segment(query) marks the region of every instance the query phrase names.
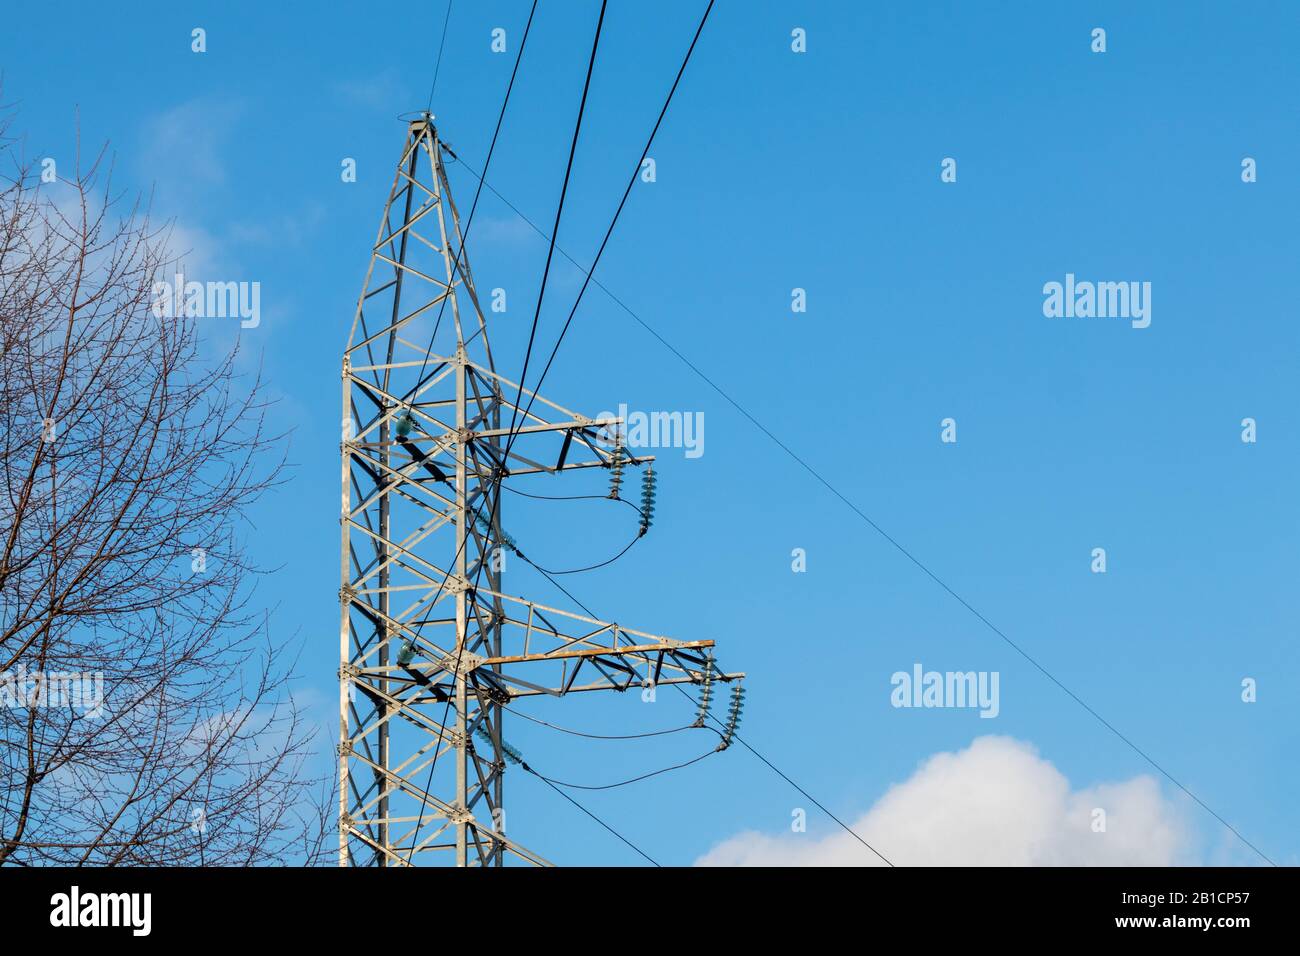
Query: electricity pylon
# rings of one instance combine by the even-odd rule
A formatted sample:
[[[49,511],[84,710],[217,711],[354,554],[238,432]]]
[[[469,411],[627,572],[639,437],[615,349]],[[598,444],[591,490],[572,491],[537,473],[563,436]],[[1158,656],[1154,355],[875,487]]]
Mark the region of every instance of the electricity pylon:
[[[616,441],[620,418],[588,418],[547,400],[497,374],[444,164],[447,149],[427,112],[409,123],[343,360],[340,636],[339,864],[391,866],[440,859],[460,865],[502,865],[509,854],[536,865],[548,862],[505,835],[502,784],[508,760],[518,757],[502,739],[503,709],[518,698],[656,685],[737,680],[714,669],[711,640],[676,641],[510,595],[502,588],[503,557],[515,544],[502,530],[497,485],[508,476],[552,474],[575,469],[646,465],[654,459],[627,455]]]

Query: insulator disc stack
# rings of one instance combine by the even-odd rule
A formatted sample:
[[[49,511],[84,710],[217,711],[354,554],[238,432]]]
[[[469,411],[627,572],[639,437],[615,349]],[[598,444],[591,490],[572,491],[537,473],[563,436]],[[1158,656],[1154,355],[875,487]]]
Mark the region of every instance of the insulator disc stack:
[[[723,733],[723,738],[717,749],[725,749],[730,746],[738,728],[743,710],[744,704],[745,690],[742,684],[736,684],[732,689],[732,694],[726,723]]]
[[[508,761],[516,765],[521,765],[523,761],[521,753],[502,738],[501,747],[501,751]],[[484,724],[480,723],[476,729],[477,735],[486,742],[492,744],[492,739]]]
[[[517,554],[522,555],[513,537],[501,529],[499,532],[500,543],[510,551]],[[477,516],[477,523],[482,533],[485,537],[491,538],[493,534],[491,526],[480,512]]]
[[[652,466],[647,466],[642,481],[640,534],[644,535],[649,529],[653,521],[656,497],[656,485],[657,479]]]
[[[623,440],[621,434],[616,437],[615,446],[611,454],[609,466],[611,470],[610,483],[608,497],[612,499],[620,498],[620,493],[626,457],[623,445]]]
[[[710,712],[714,680],[711,660],[707,665],[701,685],[697,711],[693,726],[704,727]]]

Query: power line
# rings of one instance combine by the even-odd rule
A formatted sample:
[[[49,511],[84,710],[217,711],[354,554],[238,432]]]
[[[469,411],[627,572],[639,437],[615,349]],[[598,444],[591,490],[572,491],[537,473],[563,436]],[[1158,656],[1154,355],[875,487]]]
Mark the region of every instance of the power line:
[[[906,557],[967,610],[1029,662],[1125,744],[1238,838],[1245,845],[1271,865],[1278,865],[1195,794],[1049,672],[1037,661],[959,595],[784,442],[605,285],[593,277],[591,281],[630,317],[745,418],[897,550]],[[541,228],[489,182],[484,182],[486,187],[527,225],[545,239],[549,238]],[[558,251],[581,271],[586,271],[582,264],[561,247]],[[475,176],[474,170],[461,158],[461,163]]]
[[[446,11],[443,24],[433,79],[431,86],[426,110],[431,109],[434,94],[440,70],[441,61],[447,33],[447,28],[452,7],[453,0],[448,0]]]
[[[525,420],[550,369],[595,271],[644,164],[647,155],[659,130],[713,7],[715,0],[709,0],[657,118],[618,205],[590,267],[586,272],[583,283],[533,391],[533,395],[524,413]],[[520,382],[522,388],[523,381],[522,376]]]
[[[642,165],[651,147],[694,50],[714,4],[714,0],[710,0],[701,19],[654,125],[622,196],[609,226],[606,231],[590,268],[586,270],[585,278],[577,297],[538,380],[533,390],[533,394],[524,410],[523,419],[526,423],[528,413],[565,337],[587,288],[593,280],[593,274],[606,247],[638,177]],[[596,33],[596,37],[591,54],[576,126],[571,146],[559,203],[557,209],[555,226],[548,240],[548,252],[534,316],[531,324],[523,371],[520,376],[514,411],[512,413],[505,454],[508,458],[510,448],[518,434],[515,428],[519,400],[521,399],[528,368],[539,322],[541,309],[551,265],[557,246],[558,231],[577,145],[577,141],[589,88],[598,43],[606,7],[606,3],[602,2]],[[894,866],[890,861],[876,850],[808,793],[745,741],[741,740],[742,744],[770,768],[826,813],[842,827],[888,864]],[[663,769],[622,782],[601,787],[581,787],[585,789],[606,789],[621,786],[663,773],[691,765],[711,755],[715,751],[711,751],[683,764]],[[589,613],[593,613],[553,579],[552,574],[571,573],[575,572],[548,572],[525,557],[525,561],[541,573],[572,600]],[[500,488],[504,485],[499,475],[494,485],[493,505],[491,515],[495,516],[500,498]],[[481,188],[485,185],[505,201],[496,190],[486,183],[486,175],[476,176],[479,182],[479,191],[476,191],[476,203]],[[579,786],[550,780],[529,770],[554,788],[561,786]],[[520,214],[530,226],[540,233],[540,229]],[[631,548],[631,544],[611,560],[615,560]],[[561,250],[561,254],[576,264],[576,260]],[[597,818],[593,817],[611,832],[615,832]],[[431,774],[438,755],[435,751],[434,761],[431,765]],[[444,717],[449,713],[450,701],[448,701]],[[482,563],[476,576],[481,576]],[[513,204],[507,203],[514,210]],[[480,505],[479,514],[483,511]],[[603,289],[603,285],[596,283]]]
[[[592,812],[555,784],[538,773],[526,764],[521,764],[522,768],[545,783],[572,804],[632,849],[655,867],[660,867],[661,865],[628,839]]]
[[[594,272],[600,256],[599,252],[596,261],[594,261],[590,269],[586,270],[586,274],[582,288],[584,292],[589,283],[593,282],[604,291],[637,322],[657,339],[703,380],[720,395],[761,431],[790,457],[803,468],[807,471],[837,497],[866,523],[889,542],[893,547],[906,557],[952,597],[956,600],[983,624],[992,631],[1019,654],[1032,664],[1045,676],[1054,683],[1072,699],[1083,708],[1131,749],[1140,756],[1148,763],[1179,789],[1194,800],[1194,801],[1228,829],[1243,842],[1266,861],[1274,865],[1272,860],[1267,857],[1264,853],[1255,846],[1221,816],[1212,809],[1148,755],[1143,751],[1132,741],[1111,724],[1048,671],[1017,644],[1013,641],[967,601],[958,594],[932,571],[891,536],[886,532],[882,528],[836,488],[810,465],[779,439],[768,429],[764,426],[736,401],[710,379],[696,366],[691,362],[678,350],[669,343],[657,332],[646,323],[638,316],[606,287],[601,283],[593,278]],[[554,251],[558,251],[576,265],[581,270],[582,266],[562,249],[559,249],[554,236],[558,233],[558,227],[550,237],[547,237],[545,233],[529,220],[515,207],[504,198],[497,190],[486,183],[485,175],[487,171],[487,167],[485,163],[484,171],[484,175],[480,180],[480,187],[485,185],[513,210],[518,214],[535,230],[552,244],[551,248],[548,252],[547,265],[548,271]],[[815,803],[829,815],[829,811],[825,811],[825,808],[796,784],[790,778],[780,771],[750,745],[746,743],[746,747],[776,772],[780,774],[783,778]],[[439,46],[438,62],[435,67],[434,82],[430,92],[430,104],[435,89],[438,75],[443,47],[446,37],[446,30],[451,10],[451,2],[449,0],[443,27],[443,36]],[[575,313],[582,296],[581,292],[578,299],[565,324],[564,329],[561,333],[560,338],[552,352],[551,358],[553,359]],[[500,488],[502,485],[501,477],[496,477],[495,484],[496,489],[495,494],[489,494],[493,501],[493,512],[495,512],[500,500]],[[514,429],[513,421],[515,416],[512,416],[512,423],[510,431],[511,439],[511,444],[518,433]],[[543,370],[542,377],[544,379],[551,363],[548,360],[547,368]],[[521,376],[520,383],[521,394],[525,376]],[[836,822],[848,829],[844,824],[832,815]],[[610,232],[606,232],[606,242],[614,225],[611,224]],[[482,511],[482,506],[481,504],[477,514],[481,517]],[[533,337],[530,333],[530,352],[531,350]],[[601,249],[602,254],[606,244],[602,242]],[[601,13],[603,19],[604,9],[604,4],[602,4]],[[624,198],[625,202],[629,191],[625,191]],[[479,573],[481,577],[482,571],[482,564],[480,564]],[[536,315],[534,321],[534,333],[536,330]],[[710,10],[712,6],[712,0],[710,0],[709,6]],[[619,212],[624,204],[620,203]],[[698,39],[699,33],[697,29],[696,39]],[[618,217],[618,213],[615,214],[615,222]],[[708,10],[706,10],[705,17],[708,15]],[[540,308],[540,294],[539,296],[539,310]],[[682,71],[679,71],[679,80]],[[532,404],[530,400],[529,407],[530,409]],[[661,113],[660,120],[664,114]],[[588,79],[590,79],[590,69]],[[695,45],[693,40],[692,47]],[[572,153],[570,159],[572,162]],[[673,85],[675,90],[676,84]],[[518,412],[517,406],[515,411]],[[485,499],[489,496],[485,495]],[[561,590],[566,590],[561,587]],[[552,581],[553,584],[557,582]]]
[[[537,8],[537,0],[533,1],[522,36],[484,164],[484,177],[490,165],[500,133]],[[481,178],[476,188],[464,232],[461,236],[453,268],[453,275],[449,277],[449,283],[455,283],[455,272],[460,271],[460,262],[465,255],[469,237],[484,184]],[[416,379],[417,384],[422,381],[446,307],[448,296],[444,296],[430,337],[430,341],[422,360],[420,372]]]
[[[601,36],[607,0],[603,0],[594,36],[580,104],[571,141],[571,146],[556,214],[555,227],[557,233],[561,219],[584,114],[594,68],[595,59]],[[535,333],[547,282],[551,260],[556,240],[552,237],[550,250],[539,290],[537,309],[533,322],[533,332]],[[492,508],[489,513],[488,524],[493,524],[499,509],[500,491],[503,476],[497,475],[493,484],[496,493],[492,495]],[[514,431],[513,416],[502,460],[507,460],[513,443],[519,433]],[[480,562],[475,581],[475,589],[481,577],[485,562]],[[458,649],[456,669],[459,668],[460,655],[463,650],[463,644]],[[476,521],[482,516],[482,502],[478,511]],[[526,355],[524,366],[525,375],[528,361]],[[520,377],[520,388],[522,392],[523,373]],[[468,529],[463,529],[463,533],[468,536]],[[486,502],[488,495],[482,500]]]
[[[648,153],[666,114],[716,0],[709,0],[679,68],[593,261],[534,389],[518,426],[522,428],[550,369],[588,286],[592,275],[610,239]],[[508,438],[503,458],[508,459],[511,448],[519,433],[516,429],[516,421],[537,332],[546,285],[557,244],[559,225],[577,144],[578,132],[575,128],[554,228],[548,242],[548,251],[534,316],[531,323],[529,337],[508,433]],[[524,561],[544,575],[550,582],[590,614],[590,610],[554,579],[555,575],[599,568],[618,560],[639,540],[640,534],[613,558],[589,568],[552,572],[542,568],[520,553],[516,552]],[[606,787],[586,787],[582,789],[605,789],[620,786],[693,764],[717,751],[711,751],[681,765],[666,768]],[[578,120],[580,127],[596,52],[594,44]],[[499,475],[494,484],[495,490],[492,516],[496,513],[503,481]],[[598,41],[606,5],[603,0],[597,27]],[[546,779],[553,786],[579,786],[562,784]],[[480,186],[485,182],[485,177],[479,177]]]
[[[733,730],[731,738],[741,744],[763,763],[822,811],[850,835],[888,865],[893,868],[895,864],[814,797]],[[674,685],[691,703],[697,703],[693,697],[678,685]],[[709,719],[720,725],[722,724],[712,714],[708,714]]]
[[[856,840],[891,867],[895,866],[891,860],[869,843],[860,835],[760,752],[752,745],[739,736],[733,729],[731,736],[780,777],[816,806]],[[544,575],[571,600],[593,618],[598,618],[598,615],[547,574],[543,571]],[[693,704],[699,706],[699,702],[679,685],[673,684],[675,688]],[[710,713],[708,718],[720,726],[725,726]]]
[[[506,711],[516,716],[537,724],[571,735],[590,739],[607,740],[622,740],[639,739],[669,735],[693,729],[699,729],[697,725],[692,724],[663,730],[621,735],[608,735],[594,734],[560,726],[511,708],[502,706]]]
[[[601,562],[584,567],[564,570],[557,570],[545,569],[526,558],[524,559],[534,567],[549,574],[557,575],[566,575],[586,572],[602,568],[614,563],[623,557],[644,535],[639,533],[624,547],[611,557]]]
[[[642,535],[638,534],[633,540],[617,553],[611,557],[601,562],[581,568],[556,571],[550,571],[549,573],[557,575],[566,575],[587,572],[600,569],[613,564],[624,556],[640,539]]]
[[[649,772],[629,779],[606,785],[587,785],[568,783],[543,777],[538,773],[539,778],[559,787],[592,791],[601,791],[615,789],[648,779],[656,776],[688,767],[718,752],[717,750],[711,750],[692,759],[676,765]]]
[[[522,370],[520,374],[516,399],[512,410],[506,454],[507,458],[515,436],[515,423],[529,366],[554,253],[580,132],[593,73],[595,60],[608,0],[602,0],[582,94],[553,227],[531,326]]]
[[[932,580],[1137,754],[1271,865],[1276,865],[1273,861],[1219,814],[1053,675],[1040,663],[969,603],[772,432],[601,283],[592,277],[668,107],[713,5],[710,0],[654,128],[591,266],[586,269],[563,249],[558,250],[585,274],[584,282],[534,390],[534,398],[550,368],[589,283],[593,282],[627,313],[797,463]],[[556,235],[547,236],[543,231],[483,178],[475,176],[528,225],[551,243],[548,261],[556,246]],[[525,411],[525,418],[532,404],[531,399]]]
[[[632,502],[622,497],[612,498],[608,495],[589,494],[585,495],[546,495],[524,492],[502,483],[501,487],[505,490],[518,495],[539,500],[606,500],[622,502],[641,514],[641,509]]]
[[[597,22],[567,163],[556,213],[555,224],[549,244],[548,253],[539,290],[537,304],[530,331],[529,340],[515,402],[512,407],[511,423],[507,431],[507,438],[501,462],[508,461],[512,447],[519,434],[515,427],[515,421],[538,325],[559,229],[588,96],[608,0],[603,0]],[[492,499],[492,508],[489,513],[488,524],[493,524],[499,511],[500,490],[503,485],[503,476],[498,473],[494,478],[490,495]],[[475,590],[481,578],[484,563],[480,562],[475,577]],[[481,520],[482,510],[481,503],[475,519]],[[485,178],[479,177],[480,186],[485,185]],[[458,648],[457,667],[459,666],[459,655],[462,648]]]
[[[603,0],[595,31],[578,112],[571,141],[571,146],[557,209],[554,231],[557,233],[561,219],[584,114],[594,68],[595,59],[601,36],[607,1]],[[450,712],[452,698],[448,697],[444,709],[443,719],[440,724],[439,739],[430,766],[428,779],[417,820],[417,832],[422,823],[429,793],[440,752],[442,732]],[[482,507],[489,496],[492,500],[492,506],[488,520],[489,527],[495,522],[499,509],[501,476],[497,474],[494,485],[498,490],[483,497],[476,515],[476,521],[481,520]],[[552,238],[546,264],[539,290],[537,309],[533,324],[533,332],[535,332],[548,278],[555,242]],[[502,461],[508,460],[511,447],[517,434],[514,430],[514,415],[512,414],[511,426]],[[454,567],[468,539],[471,529],[461,527],[458,531],[462,539],[455,558],[452,563]],[[458,640],[457,652],[452,673],[458,673],[463,653],[465,640]],[[486,563],[480,560],[476,574],[474,587],[476,590]],[[522,393],[523,374],[520,376],[520,393]],[[524,366],[524,374],[526,374],[528,360],[526,356]],[[529,350],[531,351],[532,339],[530,334]],[[463,239],[461,249],[465,249]],[[523,51],[521,43],[520,58]],[[514,78],[512,74],[511,87]],[[516,407],[519,400],[517,396]]]

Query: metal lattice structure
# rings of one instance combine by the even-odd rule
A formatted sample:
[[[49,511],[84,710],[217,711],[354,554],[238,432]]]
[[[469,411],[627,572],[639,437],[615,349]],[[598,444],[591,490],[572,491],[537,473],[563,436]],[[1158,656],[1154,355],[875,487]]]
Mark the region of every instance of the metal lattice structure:
[[[502,738],[503,707],[518,698],[669,684],[737,679],[713,668],[711,642],[673,640],[517,597],[503,590],[500,555],[515,545],[502,531],[497,485],[507,478],[580,469],[647,465],[653,458],[628,455],[611,437],[621,419],[584,417],[523,389],[497,373],[443,160],[446,150],[428,113],[409,123],[343,360],[339,788],[340,865],[403,865],[422,861],[501,866],[510,855],[539,866],[548,862],[509,838],[500,822],[505,771],[513,754]],[[412,327],[434,328],[414,337]]]

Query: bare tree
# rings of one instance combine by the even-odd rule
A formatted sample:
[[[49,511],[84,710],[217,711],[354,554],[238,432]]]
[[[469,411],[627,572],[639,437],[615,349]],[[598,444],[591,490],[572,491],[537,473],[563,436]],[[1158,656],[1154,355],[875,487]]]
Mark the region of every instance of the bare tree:
[[[0,855],[0,864],[246,865],[273,862],[315,862],[328,821],[306,768],[308,728],[288,694],[291,668],[250,603],[252,569],[243,550],[248,507],[282,475],[283,441],[267,433],[260,381],[241,382],[233,353],[213,362],[200,355],[197,322],[161,309],[152,292],[168,258],[165,232],[151,226],[146,211],[115,196],[102,158],[53,185],[40,183],[40,170],[17,162],[12,146],[0,151],[16,167],[0,186]]]

